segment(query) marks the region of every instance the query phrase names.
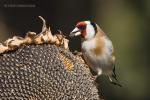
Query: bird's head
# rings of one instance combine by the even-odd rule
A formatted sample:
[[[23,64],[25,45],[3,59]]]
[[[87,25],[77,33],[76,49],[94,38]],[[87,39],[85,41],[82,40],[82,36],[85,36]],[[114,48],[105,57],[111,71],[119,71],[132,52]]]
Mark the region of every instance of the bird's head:
[[[72,37],[76,36],[80,36],[84,39],[87,40],[93,38],[94,38],[95,34],[96,36],[97,30],[97,24],[89,21],[80,21],[82,22],[78,22],[76,26],[72,32],[71,32],[69,36]]]

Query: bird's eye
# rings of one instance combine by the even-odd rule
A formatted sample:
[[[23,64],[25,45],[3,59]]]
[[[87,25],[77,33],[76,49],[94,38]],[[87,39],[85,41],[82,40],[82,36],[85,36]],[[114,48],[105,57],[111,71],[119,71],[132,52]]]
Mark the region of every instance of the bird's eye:
[[[79,26],[78,28],[81,30],[85,30],[86,28],[85,24],[84,26]]]

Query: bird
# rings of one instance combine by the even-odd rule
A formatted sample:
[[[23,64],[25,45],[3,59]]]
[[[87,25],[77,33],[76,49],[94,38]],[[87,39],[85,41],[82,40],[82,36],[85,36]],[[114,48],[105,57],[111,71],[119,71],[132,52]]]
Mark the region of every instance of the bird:
[[[105,75],[108,76],[110,83],[117,85],[121,87],[122,86],[119,82],[116,76],[115,69],[115,62],[116,62],[114,54],[114,50],[112,42],[109,38],[95,22],[87,21],[82,21],[78,22],[72,32],[70,32],[69,37],[73,37],[80,36],[81,38],[81,51],[83,55],[83,57],[85,61],[92,71],[93,71],[97,74],[96,77],[101,75]]]

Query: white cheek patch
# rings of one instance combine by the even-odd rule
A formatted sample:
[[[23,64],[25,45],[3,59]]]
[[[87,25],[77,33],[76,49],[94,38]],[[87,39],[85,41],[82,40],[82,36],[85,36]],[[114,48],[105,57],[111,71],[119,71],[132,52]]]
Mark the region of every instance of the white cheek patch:
[[[86,33],[87,33],[85,37],[87,39],[93,38],[95,35],[95,31],[93,26],[89,24],[88,24],[86,28]]]

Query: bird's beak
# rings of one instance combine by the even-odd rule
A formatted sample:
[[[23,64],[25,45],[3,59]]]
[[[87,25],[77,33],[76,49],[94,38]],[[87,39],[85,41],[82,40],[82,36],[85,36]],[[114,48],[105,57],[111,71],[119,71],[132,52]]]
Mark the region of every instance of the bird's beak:
[[[69,35],[69,37],[73,37],[81,35],[81,33],[79,29],[77,28],[75,28]]]

